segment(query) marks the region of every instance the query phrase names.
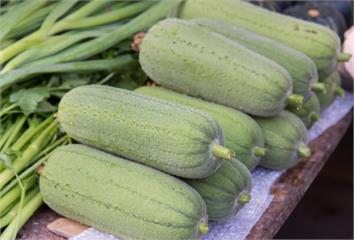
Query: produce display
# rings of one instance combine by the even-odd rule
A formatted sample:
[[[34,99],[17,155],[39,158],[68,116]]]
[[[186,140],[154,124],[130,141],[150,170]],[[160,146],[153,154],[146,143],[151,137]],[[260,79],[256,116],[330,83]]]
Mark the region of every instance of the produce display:
[[[146,74],[156,82],[164,87],[168,88],[213,102],[228,106],[258,116],[272,116],[277,114],[287,105],[287,101],[296,102],[291,94],[292,90],[292,80],[290,75],[284,68],[272,61],[248,49],[240,44],[190,21],[173,19],[167,19],[160,22],[152,27],[145,36],[140,47],[139,61]],[[302,100],[302,96],[295,96],[301,99],[300,104]]]
[[[252,171],[256,168],[265,168],[275,171],[289,169],[312,154],[308,145],[307,130],[336,97],[344,95],[339,74],[336,70],[337,62],[346,61],[352,56],[340,52],[340,40],[335,32],[326,27],[267,10],[260,6],[283,12],[287,4],[276,3],[255,5],[241,0],[183,0],[91,1],[6,0],[1,2],[0,15],[0,240],[16,239],[17,233],[43,203],[61,215],[123,239],[149,240],[168,239],[199,239],[209,231],[208,221],[220,221],[239,214],[239,210],[252,200]]]
[[[269,37],[304,53],[314,61],[317,67],[320,78],[324,78],[334,71],[336,67],[337,61],[345,61],[351,57],[346,54],[339,53],[340,43],[338,35],[334,32],[323,26],[284,15],[266,10],[241,0],[221,0],[217,1],[211,0],[188,0],[183,6],[180,17],[184,19],[203,18],[208,18],[219,19],[240,26],[257,33]]]
[[[204,112],[187,107],[148,97],[138,93],[112,87],[91,85],[76,88],[65,95],[60,102],[58,111],[57,118],[63,129],[69,136],[78,141],[145,164],[177,176],[189,178],[203,178],[214,172],[220,165],[223,159],[230,160],[233,154],[231,150],[223,147],[224,141],[223,131],[217,121]]]
[[[225,36],[230,39],[236,41],[255,52],[264,56],[285,68],[291,76],[293,83],[293,92],[304,97],[304,101],[308,100],[311,94],[311,91],[313,84],[316,89],[318,78],[317,69],[313,61],[303,53],[289,47],[271,39],[236,26],[223,21],[211,19],[196,19],[195,22]]]
[[[168,90],[161,87],[142,87],[134,90],[145,95],[188,106],[204,111],[216,119],[224,130],[225,138],[225,146],[235,152],[237,157],[248,169],[253,170],[258,165],[261,158],[265,154],[266,150],[264,147],[264,137],[261,129],[253,119],[247,115],[234,109],[202,100]]]

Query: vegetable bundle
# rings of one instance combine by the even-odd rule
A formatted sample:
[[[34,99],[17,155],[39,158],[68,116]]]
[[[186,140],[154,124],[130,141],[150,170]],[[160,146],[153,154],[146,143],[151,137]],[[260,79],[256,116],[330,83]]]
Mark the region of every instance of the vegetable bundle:
[[[137,59],[130,46],[132,37],[136,32],[148,29],[151,25],[168,14],[177,6],[180,0],[162,1],[109,1],[105,0],[73,1],[23,0],[25,1],[2,1],[0,20],[0,94],[1,98],[0,121],[0,227],[3,231],[0,239],[11,239],[15,237],[18,230],[41,204],[42,200],[38,190],[36,168],[46,161],[52,150],[71,141],[67,135],[60,131],[58,122],[55,117],[58,103],[66,92],[78,86],[89,84],[106,84],[129,89],[133,89],[142,85],[147,79],[144,73],[140,70]]]

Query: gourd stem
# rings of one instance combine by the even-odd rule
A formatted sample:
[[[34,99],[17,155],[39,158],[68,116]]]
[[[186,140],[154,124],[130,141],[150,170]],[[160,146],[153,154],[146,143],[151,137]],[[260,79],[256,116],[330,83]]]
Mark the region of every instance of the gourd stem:
[[[140,46],[142,42],[144,37],[145,37],[145,32],[140,32],[136,34],[135,34],[133,38],[133,40],[131,44],[131,48],[136,52],[139,53],[140,51]]]
[[[265,156],[267,149],[265,148],[256,146],[256,147],[253,148],[254,153],[256,157],[260,157]]]
[[[203,222],[199,224],[199,232],[202,234],[207,234],[209,230],[208,223]]]
[[[345,62],[349,61],[352,56],[352,55],[348,53],[344,53],[342,52],[338,54],[337,57],[337,61],[340,62]]]
[[[321,93],[325,94],[327,91],[325,84],[320,82],[316,82],[314,83],[313,83],[311,87],[312,91],[316,92],[317,93]]]
[[[237,200],[239,203],[244,204],[248,203],[251,199],[251,197],[249,193],[243,192],[239,195],[239,196]]]
[[[298,108],[301,108],[304,99],[303,96],[295,94],[292,94],[288,96],[287,100],[287,104],[290,106]]]
[[[310,120],[313,122],[319,121],[320,119],[320,115],[318,113],[314,112],[313,111],[310,115]]]
[[[228,160],[231,160],[234,155],[233,151],[223,146],[216,144],[215,143],[212,147],[212,154],[216,157]]]
[[[335,92],[337,96],[344,97],[345,95],[344,89],[338,86],[337,88],[336,86]]]
[[[298,148],[298,153],[300,157],[304,157],[306,158],[310,156],[311,154],[311,150],[306,144],[302,143],[301,143]]]

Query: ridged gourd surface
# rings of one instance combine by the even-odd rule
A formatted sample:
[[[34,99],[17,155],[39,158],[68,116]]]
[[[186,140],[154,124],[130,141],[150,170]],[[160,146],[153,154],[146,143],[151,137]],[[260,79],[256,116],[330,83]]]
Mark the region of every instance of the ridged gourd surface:
[[[336,68],[336,54],[340,46],[340,41],[336,33],[323,26],[273,12],[240,0],[187,0],[183,6],[180,13],[180,17],[184,19],[201,18],[212,18],[226,21],[243,27],[251,31],[270,37],[304,53],[308,56],[315,62],[321,77],[326,77]]]
[[[199,239],[198,227],[200,222],[206,222],[206,207],[205,203],[197,192],[185,183],[171,176],[146,166],[120,158],[114,156],[83,145],[76,144],[62,147],[54,151],[46,163],[40,178],[40,187],[45,203],[55,211],[69,218],[107,232],[124,239],[145,240],[166,240]]]
[[[322,111],[331,105],[331,104],[335,99],[337,94],[336,93],[336,88],[339,86],[341,86],[341,78],[338,72],[336,71],[334,71],[331,75],[326,78],[319,80],[325,84],[326,92],[324,93],[319,92],[317,93],[316,94],[318,98],[320,103],[321,111]]]
[[[235,159],[230,160],[232,161],[223,162],[222,166],[217,170],[218,171],[205,179],[197,180],[187,180],[187,183],[197,190],[205,201],[207,205],[208,215],[210,220],[222,220],[235,215],[244,204],[239,202],[238,199],[241,193],[245,193],[250,194],[252,186],[252,180],[251,175],[247,168],[242,163]]]
[[[316,65],[314,63],[310,58],[303,53],[287,46],[279,42],[247,30],[241,27],[219,20],[203,18],[205,19],[197,19],[193,21],[205,27],[206,27],[231,39],[238,42],[251,50],[268,58],[274,61],[286,69],[291,75],[293,82],[293,93],[298,94],[303,96],[305,101],[309,99],[311,95],[311,83],[318,81],[318,77]]]
[[[266,155],[261,159],[260,165],[267,168],[274,169],[286,169],[291,167],[295,165],[300,157],[299,158],[298,149],[300,145],[307,142],[307,131],[305,126],[301,120],[297,116],[292,113],[288,111],[284,110],[278,115],[274,117],[270,118],[257,118],[255,119],[262,129],[264,134],[265,140],[265,145],[267,149]]]
[[[205,113],[191,108],[148,97],[138,93],[116,88],[104,86],[83,86],[70,91],[61,99],[57,116],[62,127],[70,136],[78,141],[154,167],[177,176],[192,178],[201,178],[209,175],[219,167],[221,160],[213,156],[211,149],[213,144],[224,145],[223,131],[215,120]]]
[[[292,80],[289,74],[284,68],[272,61],[221,35],[213,32],[192,22],[174,19],[166,19],[153,26],[145,36],[140,47],[139,60],[143,69],[148,76],[162,86],[171,89],[210,101],[232,107],[257,116],[273,116],[282,110],[286,104],[286,100],[292,89]]]
[[[175,103],[181,104],[204,111],[216,119],[224,131],[225,139],[225,146],[235,152],[236,158],[243,162],[250,170],[254,169],[258,164],[260,160],[260,157],[255,156],[254,149],[256,147],[264,147],[264,137],[261,129],[253,119],[247,115],[241,112],[231,108],[209,102],[182,94],[160,87],[142,87],[135,90],[138,92],[148,96],[157,98]]]

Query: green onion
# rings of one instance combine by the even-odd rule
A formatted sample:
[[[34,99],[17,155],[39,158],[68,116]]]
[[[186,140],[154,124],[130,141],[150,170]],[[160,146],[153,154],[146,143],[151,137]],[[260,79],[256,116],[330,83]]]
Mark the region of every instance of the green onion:
[[[132,65],[136,65],[137,61],[130,55],[123,55],[113,59],[95,60],[76,62],[67,63],[59,64],[54,64],[42,66],[24,67],[17,70],[14,70],[4,74],[0,78],[0,92],[4,91],[10,87],[15,83],[22,81],[30,77],[38,74],[49,73],[77,72],[85,72],[108,71],[114,71],[121,70],[128,67]]]
[[[42,197],[39,191],[33,198],[29,200],[30,201],[26,204],[24,206],[20,213],[16,216],[6,228],[5,230],[0,237],[0,240],[10,240],[15,239],[15,237],[18,231],[34,213],[41,205],[42,205],[43,201]]]
[[[17,185],[10,190],[10,191],[0,198],[0,213],[1,213],[13,202],[21,196],[21,189],[19,185],[17,183]],[[28,178],[23,181],[24,190],[27,190],[34,186],[34,185],[36,182],[37,178],[33,175],[32,176]]]
[[[9,32],[15,27],[15,25],[26,17],[30,15],[35,11],[43,6],[46,2],[46,0],[35,0],[31,1],[25,1],[22,3],[15,5],[11,12],[10,10],[0,17],[0,41],[4,39]]]
[[[19,201],[14,204],[9,211],[0,218],[0,228],[2,228],[8,225],[16,216],[18,212],[20,206],[20,202]],[[37,186],[32,189],[25,195],[24,204],[26,205],[35,195],[39,193],[39,187]]]
[[[0,174],[0,189],[2,189],[14,176],[15,178],[15,173],[17,173],[23,170],[28,164],[40,151],[42,149],[46,146],[53,137],[56,132],[58,127],[58,122],[54,121],[37,137],[29,144],[23,152],[21,156],[14,160],[12,164],[12,169],[6,169],[2,172]]]

